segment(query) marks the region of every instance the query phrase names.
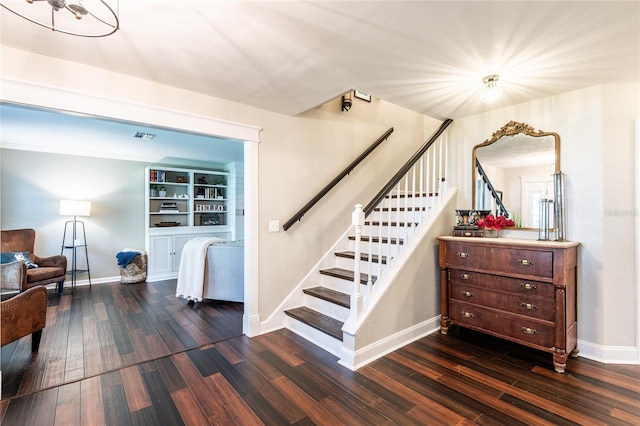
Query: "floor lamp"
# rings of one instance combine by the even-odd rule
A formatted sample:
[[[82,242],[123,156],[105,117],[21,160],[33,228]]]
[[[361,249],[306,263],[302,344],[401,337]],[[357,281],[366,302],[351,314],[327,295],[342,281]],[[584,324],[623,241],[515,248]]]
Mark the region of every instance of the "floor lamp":
[[[75,289],[77,274],[87,273],[90,287],[91,283],[85,227],[83,221],[77,220],[77,216],[90,216],[91,202],[87,201],[61,200],[60,205],[59,214],[65,216],[73,216],[73,220],[66,221],[64,230],[61,254],[66,250],[71,250],[71,268],[67,272],[71,277],[72,293]],[[84,248],[86,264],[86,269],[78,269],[77,258],[77,250]],[[71,228],[71,239],[68,238],[68,227]],[[79,229],[81,227],[81,236]]]

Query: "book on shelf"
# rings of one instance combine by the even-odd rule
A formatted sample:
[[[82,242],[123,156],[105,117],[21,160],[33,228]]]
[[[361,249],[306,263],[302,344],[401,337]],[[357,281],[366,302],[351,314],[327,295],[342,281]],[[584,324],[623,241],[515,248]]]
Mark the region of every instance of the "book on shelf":
[[[157,182],[165,182],[166,180],[166,176],[165,172],[160,170],[150,169],[149,174],[150,174],[149,178],[150,182],[156,183]]]
[[[158,210],[159,213],[178,213],[180,212],[176,202],[162,202]]]

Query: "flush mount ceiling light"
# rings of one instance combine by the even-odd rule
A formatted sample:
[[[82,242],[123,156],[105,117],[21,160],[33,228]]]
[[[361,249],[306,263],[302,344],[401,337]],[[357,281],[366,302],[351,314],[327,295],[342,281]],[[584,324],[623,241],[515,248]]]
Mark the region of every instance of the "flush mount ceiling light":
[[[483,78],[483,84],[481,96],[482,101],[488,103],[493,102],[501,98],[502,94],[500,87],[498,85],[499,76],[494,74],[495,75],[489,75]]]
[[[0,0],[0,6],[9,11],[31,22],[54,31],[76,36],[87,37],[103,37],[115,33],[119,28],[118,12],[119,8],[119,0],[112,0],[116,5],[115,12],[106,0],[8,0]]]

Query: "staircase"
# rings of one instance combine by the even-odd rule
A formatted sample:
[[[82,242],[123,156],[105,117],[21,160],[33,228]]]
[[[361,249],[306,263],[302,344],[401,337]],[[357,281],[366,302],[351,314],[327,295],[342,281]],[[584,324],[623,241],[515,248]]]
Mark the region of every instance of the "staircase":
[[[343,339],[342,327],[350,314],[350,298],[354,287],[355,235],[348,235],[342,249],[334,252],[331,266],[319,269],[316,275],[317,285],[303,289],[303,306],[285,310],[285,314],[289,317],[287,327],[339,357]],[[401,253],[407,238],[420,223],[414,220],[422,215],[417,214],[429,210],[429,195],[400,194],[387,196],[380,207],[376,208],[365,223],[366,234],[361,234],[362,251],[360,258],[360,277],[361,293],[366,293],[369,278],[373,287],[379,276],[383,275],[394,257]],[[398,207],[398,203],[403,206],[411,203],[420,205],[423,207]],[[388,221],[389,214],[393,214],[394,221]]]
[[[443,205],[450,202],[455,191],[449,192],[446,185],[447,171],[447,145],[445,131],[452,120],[445,120],[432,136],[422,145],[365,207],[357,204],[352,216],[352,225],[287,298],[281,303],[281,309],[265,323],[277,326],[282,324],[313,343],[340,358],[342,364],[352,369],[380,355],[389,345],[402,344],[424,330],[424,324],[406,324],[402,330],[385,329],[378,332],[375,326],[386,319],[374,310],[377,306],[394,309],[389,303],[395,302],[385,297],[386,293],[408,288],[412,291],[419,291],[416,280],[395,282],[394,279],[411,258],[409,256],[434,227],[440,217]],[[365,350],[357,337],[360,327],[375,327],[367,330],[368,341],[375,339]],[[298,213],[292,220],[301,220]]]

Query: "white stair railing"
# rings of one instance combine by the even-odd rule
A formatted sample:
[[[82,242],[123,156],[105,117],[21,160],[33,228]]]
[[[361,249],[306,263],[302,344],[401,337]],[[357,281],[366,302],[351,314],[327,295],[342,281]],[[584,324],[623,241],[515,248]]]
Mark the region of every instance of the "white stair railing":
[[[436,210],[446,194],[447,184],[447,136],[443,130],[424,153],[414,161],[409,169],[385,195],[366,220],[362,205],[357,203],[352,214],[352,223],[355,230],[354,261],[354,288],[351,297],[351,317],[357,320],[366,308],[373,292],[381,286],[374,283],[382,282],[384,274],[404,253],[420,231],[422,226]],[[364,296],[361,291],[362,273],[367,276]]]

